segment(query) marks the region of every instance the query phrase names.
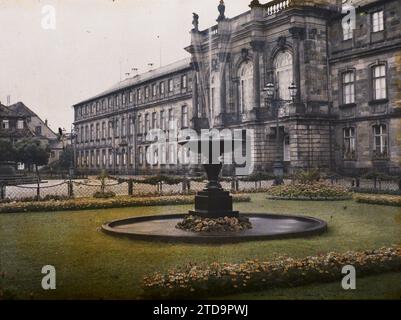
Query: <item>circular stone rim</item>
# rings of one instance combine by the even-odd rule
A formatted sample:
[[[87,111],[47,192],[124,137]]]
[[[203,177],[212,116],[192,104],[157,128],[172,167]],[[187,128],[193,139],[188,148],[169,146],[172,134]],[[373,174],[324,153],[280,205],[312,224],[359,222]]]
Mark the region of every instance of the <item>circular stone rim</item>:
[[[293,219],[300,221],[315,222],[315,226],[302,230],[294,231],[278,234],[260,234],[254,235],[226,232],[219,236],[204,234],[200,235],[194,232],[188,232],[188,235],[170,235],[134,233],[115,229],[116,226],[138,222],[157,220],[167,220],[171,219],[182,218],[188,215],[186,212],[185,214],[175,214],[157,215],[133,217],[106,222],[100,227],[103,232],[114,236],[127,237],[134,240],[143,240],[153,242],[161,241],[165,242],[186,243],[213,243],[217,244],[226,243],[235,243],[249,241],[258,241],[308,237],[322,234],[327,231],[328,227],[326,221],[314,217],[294,215],[287,215],[263,213],[241,213],[241,215],[250,218]]]

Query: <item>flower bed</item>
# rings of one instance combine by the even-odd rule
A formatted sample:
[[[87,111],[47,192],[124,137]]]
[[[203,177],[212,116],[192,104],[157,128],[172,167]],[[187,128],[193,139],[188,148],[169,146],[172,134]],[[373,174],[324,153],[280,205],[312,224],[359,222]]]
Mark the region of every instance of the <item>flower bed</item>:
[[[201,232],[205,233],[210,232],[235,232],[252,228],[249,218],[241,216],[237,218],[235,217],[223,217],[212,219],[214,218],[204,218],[197,216],[192,215],[188,215],[180,222],[176,226],[176,228],[187,231],[196,232]]]
[[[374,204],[381,205],[397,206],[401,207],[401,196],[383,195],[356,195],[354,198],[357,202],[362,203]]]
[[[274,186],[269,188],[267,192],[269,198],[279,200],[345,200],[353,198],[351,194],[347,188],[322,182],[317,182],[305,183],[297,182],[289,184]]]
[[[376,250],[357,252],[350,251],[343,253],[332,252],[322,255],[297,259],[283,257],[270,261],[263,261],[253,260],[238,264],[222,263],[214,263],[204,266],[190,264],[185,267],[171,270],[164,274],[156,273],[143,279],[144,296],[148,298],[201,298],[216,295],[230,294],[248,291],[263,290],[276,287],[292,287],[317,282],[323,282],[336,281],[344,276],[341,271],[344,265],[351,265],[355,267],[359,276],[401,270],[401,246],[387,248],[383,248]]]
[[[61,200],[22,202],[13,202],[0,204],[0,213],[33,212],[54,211],[77,210],[99,209],[125,207],[152,206],[170,205],[189,204],[194,203],[194,197],[189,195],[190,196],[179,195],[181,196],[169,196],[147,197],[138,197],[120,196],[112,198],[81,198],[65,200]],[[250,197],[245,195],[233,195],[233,202],[250,202]]]

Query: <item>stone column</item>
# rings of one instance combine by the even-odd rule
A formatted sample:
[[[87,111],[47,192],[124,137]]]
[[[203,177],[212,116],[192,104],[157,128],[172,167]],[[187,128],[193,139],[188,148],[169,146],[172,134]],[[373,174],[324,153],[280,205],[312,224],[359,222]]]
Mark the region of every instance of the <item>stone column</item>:
[[[193,106],[192,118],[194,119],[198,118],[198,71],[196,67],[194,66],[193,78],[192,85],[192,108]]]
[[[300,57],[300,46],[301,42],[304,38],[305,32],[305,28],[297,27],[291,27],[289,30],[292,36],[294,45],[293,64],[293,69],[295,84],[298,90],[297,89],[297,94],[295,100],[296,104],[301,102],[301,89],[302,91],[301,82]]]
[[[263,41],[258,41],[256,40],[251,42],[251,44],[253,51],[253,73],[254,101],[254,108],[260,108],[260,89],[261,91],[260,82],[260,54],[264,48],[265,42]]]

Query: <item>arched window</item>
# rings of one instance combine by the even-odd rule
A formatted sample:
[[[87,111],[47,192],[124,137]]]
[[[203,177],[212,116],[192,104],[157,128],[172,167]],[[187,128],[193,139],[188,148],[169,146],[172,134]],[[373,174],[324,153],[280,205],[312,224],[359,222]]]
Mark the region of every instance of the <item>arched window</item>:
[[[240,113],[244,113],[252,108],[254,103],[253,98],[253,66],[251,62],[247,61],[242,64],[239,70],[239,97]]]
[[[285,51],[279,53],[276,57],[274,62],[275,72],[276,83],[278,92],[278,98],[285,100],[291,100],[289,89],[288,89],[293,81],[293,62],[292,55],[289,51]]]

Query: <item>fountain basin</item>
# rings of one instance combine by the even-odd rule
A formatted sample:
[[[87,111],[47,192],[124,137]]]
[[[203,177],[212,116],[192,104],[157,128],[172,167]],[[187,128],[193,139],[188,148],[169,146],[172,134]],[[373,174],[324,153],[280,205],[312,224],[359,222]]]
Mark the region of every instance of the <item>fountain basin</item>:
[[[241,214],[241,215],[249,218],[254,228],[236,232],[207,232],[203,233],[191,232],[175,228],[176,224],[187,214],[175,214],[135,217],[111,221],[102,225],[102,231],[111,235],[127,237],[138,240],[172,242],[195,243],[217,243],[215,244],[251,241],[304,237],[317,235],[327,231],[327,222],[316,218],[303,216],[257,213]]]

